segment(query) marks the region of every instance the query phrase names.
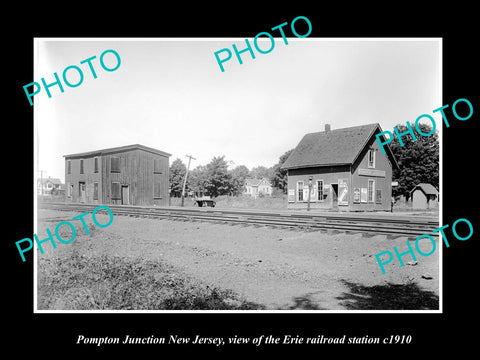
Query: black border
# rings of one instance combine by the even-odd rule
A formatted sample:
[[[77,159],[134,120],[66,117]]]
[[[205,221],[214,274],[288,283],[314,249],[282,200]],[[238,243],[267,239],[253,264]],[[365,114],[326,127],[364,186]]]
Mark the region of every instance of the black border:
[[[12,21],[4,24],[8,55],[3,56],[8,83],[4,90],[7,127],[5,145],[9,150],[4,176],[7,209],[6,236],[2,243],[7,284],[5,313],[8,317],[5,342],[9,348],[24,351],[27,344],[33,351],[53,355],[108,353],[117,350],[124,354],[148,351],[160,356],[171,349],[178,354],[184,351],[222,353],[227,351],[264,353],[274,349],[293,354],[314,350],[313,354],[339,353],[347,349],[357,354],[384,351],[388,354],[417,355],[424,350],[431,354],[441,349],[474,347],[474,333],[467,325],[475,309],[474,279],[478,231],[478,215],[473,211],[476,200],[476,176],[475,141],[479,103],[475,79],[479,79],[476,53],[474,7],[459,3],[427,9],[401,2],[393,8],[378,8],[359,3],[353,6],[343,3],[334,8],[316,4],[300,9],[293,9],[291,4],[273,3],[266,11],[244,3],[224,3],[211,8],[182,4],[183,9],[164,7],[161,3],[126,5],[122,3],[111,3],[103,9],[91,4],[67,8],[33,4],[22,10],[12,9]],[[20,261],[13,241],[33,235],[33,202],[32,195],[33,175],[33,110],[26,101],[22,86],[33,81],[33,37],[253,37],[258,33],[300,15],[308,17],[313,25],[312,37],[443,37],[443,104],[451,104],[459,98],[468,98],[474,106],[474,117],[464,122],[453,120],[450,127],[443,132],[443,224],[450,224],[462,217],[471,220],[475,229],[474,236],[466,242],[451,241],[451,247],[444,250],[443,314],[137,314],[33,314],[33,257],[28,255],[26,264]],[[281,336],[285,334],[308,336],[388,336],[392,334],[412,335],[414,339],[410,345],[394,346],[306,346],[292,345],[203,347],[179,346],[105,346],[99,347],[75,345],[77,335],[106,336],[121,336],[127,333],[132,336],[209,335],[227,337],[235,334],[251,337],[263,334]]]

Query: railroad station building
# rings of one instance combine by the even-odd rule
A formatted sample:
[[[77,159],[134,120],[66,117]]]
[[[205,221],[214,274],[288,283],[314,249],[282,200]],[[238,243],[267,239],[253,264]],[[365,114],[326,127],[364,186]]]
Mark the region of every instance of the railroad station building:
[[[371,124],[331,130],[330,125],[325,124],[325,131],[306,134],[281,167],[287,170],[288,178],[288,208],[295,209],[305,209],[309,206],[313,209],[331,209],[341,211],[366,211],[391,210],[392,178],[393,169],[398,169],[398,165],[390,148],[385,146],[386,156],[382,152],[375,135],[382,132],[380,124]]]
[[[141,145],[135,144],[126,146],[73,154],[64,155],[65,163],[66,202],[78,203],[99,204],[150,205],[168,206],[169,170],[169,158],[171,154]]]

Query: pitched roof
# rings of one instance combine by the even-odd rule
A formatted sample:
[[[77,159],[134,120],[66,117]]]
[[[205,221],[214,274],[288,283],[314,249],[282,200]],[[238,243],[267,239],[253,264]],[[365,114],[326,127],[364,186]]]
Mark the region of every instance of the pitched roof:
[[[339,129],[306,134],[281,167],[286,169],[321,166],[344,165],[353,164],[367,143],[374,134],[382,131],[378,123],[363,125]],[[385,145],[385,149],[392,163],[392,166],[397,166],[396,161],[389,147]]]
[[[52,178],[48,177],[50,178],[42,178],[44,179],[38,178],[38,182],[41,182],[43,179],[43,184],[45,184],[49,182],[56,185],[60,185],[61,184],[61,180],[58,178]]]
[[[261,181],[265,181],[266,185],[271,185],[269,181],[264,178],[259,179],[255,178],[247,178],[245,181],[245,185],[248,186],[258,186],[263,182]]]
[[[436,190],[434,186],[428,183],[420,183],[416,185],[410,192],[412,192],[418,188],[422,190],[426,195],[438,195],[438,191]]]
[[[98,150],[86,152],[64,155],[65,158],[69,158],[88,157],[108,154],[111,153],[116,153],[138,149],[169,157],[171,154],[153,148],[147,147],[143,145],[138,144],[129,145],[125,146],[110,148]]]

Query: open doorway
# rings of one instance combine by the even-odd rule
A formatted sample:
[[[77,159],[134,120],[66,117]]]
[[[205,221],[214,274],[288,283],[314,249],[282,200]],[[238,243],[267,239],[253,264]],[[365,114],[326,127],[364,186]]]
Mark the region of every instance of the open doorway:
[[[332,208],[334,209],[338,209],[338,184],[331,184],[332,194]]]
[[[85,182],[79,182],[79,202],[81,203],[85,203],[86,201],[86,187]]]

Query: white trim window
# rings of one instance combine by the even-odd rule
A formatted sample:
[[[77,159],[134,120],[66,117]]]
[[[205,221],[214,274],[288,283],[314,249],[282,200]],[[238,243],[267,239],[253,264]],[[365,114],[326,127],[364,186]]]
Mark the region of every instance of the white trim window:
[[[373,149],[369,149],[368,154],[367,161],[368,159],[368,168],[375,168],[375,150]]]
[[[324,200],[323,193],[324,195],[324,181],[322,180],[317,180],[317,200],[322,201]]]
[[[375,180],[371,179],[368,179],[368,185],[367,198],[367,202],[369,203],[373,203],[375,199],[374,198],[375,184]]]
[[[297,200],[300,201],[304,201],[303,191],[304,183],[303,181],[297,181],[297,193],[298,195]]]

